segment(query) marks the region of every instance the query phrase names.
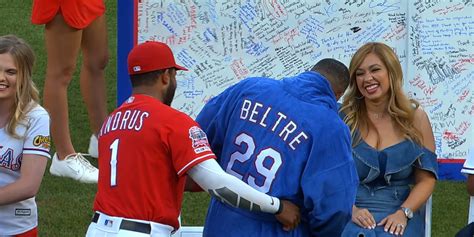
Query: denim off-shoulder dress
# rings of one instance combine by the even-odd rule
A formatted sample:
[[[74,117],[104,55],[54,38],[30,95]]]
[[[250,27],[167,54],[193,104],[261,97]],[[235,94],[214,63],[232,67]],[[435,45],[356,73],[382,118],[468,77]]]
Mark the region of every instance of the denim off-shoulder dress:
[[[359,208],[366,208],[371,212],[378,224],[382,219],[398,210],[410,193],[410,185],[414,184],[414,167],[431,172],[437,179],[437,158],[436,154],[410,140],[407,139],[384,149],[378,150],[370,146],[363,140],[353,148],[353,155],[356,165],[360,182],[357,193],[355,205]],[[378,226],[374,229],[366,229],[357,225],[350,220],[342,234],[343,237],[367,237],[394,236],[389,233],[384,231],[383,226]],[[403,236],[416,237],[424,235],[424,214],[418,210],[408,222]]]

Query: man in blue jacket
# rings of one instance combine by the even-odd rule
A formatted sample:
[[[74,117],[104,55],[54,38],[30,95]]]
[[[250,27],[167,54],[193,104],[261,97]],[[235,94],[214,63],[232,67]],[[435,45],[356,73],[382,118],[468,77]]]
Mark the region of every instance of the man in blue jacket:
[[[358,181],[351,153],[351,138],[348,128],[340,118],[337,109],[337,100],[344,92],[349,82],[349,72],[345,65],[335,59],[322,59],[311,70],[298,75],[280,80],[258,77],[243,80],[209,101],[198,116],[197,121],[207,134],[211,146],[224,170],[247,183],[259,191],[291,201],[299,206],[302,212],[302,222],[296,229],[289,231],[281,226],[274,216],[265,214],[240,210],[212,198],[209,208],[204,229],[204,236],[210,237],[217,236],[339,236],[345,225],[350,219]]]

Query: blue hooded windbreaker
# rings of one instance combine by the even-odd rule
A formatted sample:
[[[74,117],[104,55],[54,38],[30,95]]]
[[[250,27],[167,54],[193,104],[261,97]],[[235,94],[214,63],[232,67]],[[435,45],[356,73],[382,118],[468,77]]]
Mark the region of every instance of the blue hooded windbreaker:
[[[204,236],[340,236],[345,225],[350,219],[358,182],[356,171],[351,153],[351,138],[348,128],[338,115],[336,100],[328,81],[317,72],[309,71],[296,76],[277,80],[259,77],[246,79],[229,88],[208,102],[198,116],[196,120],[207,134],[210,144],[218,159],[219,164],[227,172],[239,178],[256,189],[267,194],[292,201],[301,208],[303,221],[293,232],[285,232],[273,215],[234,208],[215,199],[211,200],[205,225]]]

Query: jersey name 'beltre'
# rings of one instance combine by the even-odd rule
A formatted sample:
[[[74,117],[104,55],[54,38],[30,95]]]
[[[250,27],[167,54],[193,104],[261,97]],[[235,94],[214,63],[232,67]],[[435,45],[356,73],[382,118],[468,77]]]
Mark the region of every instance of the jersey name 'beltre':
[[[296,150],[297,146],[308,139],[308,135],[301,129],[299,129],[297,124],[292,120],[287,118],[287,117],[284,113],[275,110],[270,107],[258,102],[250,101],[252,100],[245,99],[242,104],[240,115],[240,119],[248,121],[256,124],[269,130],[277,135],[293,150]]]
[[[103,124],[100,131],[100,136],[101,136],[111,131],[120,130],[131,130],[140,131],[143,126],[144,120],[149,117],[149,113],[144,111],[136,110],[125,110],[124,112],[120,111],[116,113],[110,115]]]

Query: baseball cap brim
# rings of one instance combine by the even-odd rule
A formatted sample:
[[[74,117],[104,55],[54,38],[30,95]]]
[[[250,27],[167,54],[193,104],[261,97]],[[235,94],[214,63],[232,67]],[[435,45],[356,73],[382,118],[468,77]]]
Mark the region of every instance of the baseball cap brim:
[[[175,67],[177,70],[181,70],[188,71],[188,69],[184,67],[177,64],[176,63]]]

